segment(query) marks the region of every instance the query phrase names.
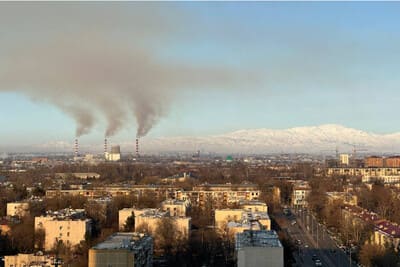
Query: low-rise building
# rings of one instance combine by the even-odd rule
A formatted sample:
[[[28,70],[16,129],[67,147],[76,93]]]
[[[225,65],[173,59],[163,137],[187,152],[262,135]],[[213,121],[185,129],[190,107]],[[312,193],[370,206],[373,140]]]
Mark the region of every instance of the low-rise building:
[[[193,187],[193,190],[189,191],[177,191],[176,198],[180,200],[190,200],[191,204],[197,206],[204,207],[207,202],[211,201],[218,206],[222,206],[237,203],[243,200],[258,200],[261,193],[257,185],[253,184],[246,183],[240,184],[205,184]]]
[[[161,204],[161,209],[164,211],[168,211],[170,216],[179,217],[185,217],[187,213],[189,206],[189,201],[185,200],[168,199],[168,200],[163,201]]]
[[[50,250],[60,241],[66,244],[73,246],[78,245],[80,242],[85,240],[86,235],[91,232],[91,220],[86,218],[85,214],[83,209],[79,210],[67,209],[62,210],[53,212],[49,211],[47,212],[46,216],[35,217],[35,231],[43,230],[45,234],[45,247],[44,245],[45,250]]]
[[[151,267],[153,259],[153,239],[149,236],[141,233],[131,232],[125,233],[119,232],[113,234],[104,241],[91,248],[89,251],[88,267],[95,267]]]
[[[379,176],[363,175],[362,178],[362,182],[365,183],[369,183],[380,182],[384,184],[399,184],[400,182],[400,175],[385,175]]]
[[[154,234],[157,230],[158,227],[164,218],[169,218],[175,223],[176,229],[183,238],[189,238],[189,235],[191,227],[191,217],[171,217],[168,211],[163,211],[156,209],[142,209],[138,215],[137,210],[134,211],[135,221],[135,231],[138,231],[144,228],[146,228],[149,232]]]
[[[23,217],[29,214],[29,202],[26,202],[22,201],[20,202],[11,202],[7,203],[7,216],[10,216]]]
[[[237,266],[240,267],[267,266],[272,267],[284,267],[284,262],[283,247],[275,231],[255,230],[247,230],[236,234],[235,241],[235,251],[237,259]]]
[[[307,206],[307,198],[311,191],[311,187],[307,184],[309,183],[297,183],[299,184],[295,184],[293,188],[292,201],[292,205],[296,206],[300,206],[304,207]]]
[[[55,263],[54,256],[47,255],[43,255],[43,253],[30,254],[26,254],[20,253],[21,254],[14,255],[4,256],[4,266],[7,267],[52,267],[57,265],[55,265]],[[61,267],[63,266],[59,263],[57,266]]]
[[[357,205],[358,204],[358,200],[357,196],[350,193],[344,192],[326,192],[328,203],[331,203],[335,201],[339,200],[343,202],[343,204],[353,205]]]

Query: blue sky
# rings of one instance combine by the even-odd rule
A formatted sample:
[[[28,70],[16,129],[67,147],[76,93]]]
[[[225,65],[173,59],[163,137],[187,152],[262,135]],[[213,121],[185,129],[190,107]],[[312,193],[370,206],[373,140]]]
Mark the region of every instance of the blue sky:
[[[190,66],[233,70],[244,75],[239,82],[193,85],[187,82],[174,92],[163,113],[148,134],[151,137],[165,136],[217,134],[247,128],[285,128],[332,123],[379,133],[400,132],[397,116],[397,109],[400,98],[400,34],[398,30],[400,23],[400,3],[345,2],[256,2],[252,3],[236,2],[186,2],[182,3],[152,3],[147,6],[156,7],[161,18],[149,16],[152,22],[145,18],[132,18],[145,4],[127,3],[113,4],[109,3],[89,4],[69,3],[77,10],[78,26],[87,21],[91,25],[98,25],[95,30],[88,26],[86,30],[105,32],[117,40],[138,43],[165,66],[183,63]],[[45,142],[49,140],[73,140],[75,133],[75,121],[61,110],[53,98],[43,101],[43,95],[32,101],[36,89],[28,90],[0,84],[0,123],[2,127],[0,144],[28,144]],[[64,12],[61,8],[43,9],[53,15],[46,20],[27,15],[34,4],[16,3],[10,9],[17,12],[0,23],[0,31],[6,44],[0,47],[0,58],[8,53],[8,48],[27,40],[39,40],[41,35],[71,27],[74,32],[74,22],[59,20],[57,12]],[[113,138],[120,141],[131,139],[135,136],[137,125],[134,119],[130,118]],[[104,136],[105,120],[100,116],[89,133],[82,138],[95,142]],[[168,32],[157,31],[158,24],[167,24]],[[105,14],[109,15],[110,24],[99,20]],[[33,22],[34,26],[26,26],[27,21]],[[7,67],[0,65],[0,74]],[[45,23],[53,19],[57,22],[53,24]],[[135,28],[137,24],[143,25],[140,29]],[[91,11],[98,15],[92,18]],[[113,18],[118,18],[114,25]],[[0,9],[5,3],[0,3]]]

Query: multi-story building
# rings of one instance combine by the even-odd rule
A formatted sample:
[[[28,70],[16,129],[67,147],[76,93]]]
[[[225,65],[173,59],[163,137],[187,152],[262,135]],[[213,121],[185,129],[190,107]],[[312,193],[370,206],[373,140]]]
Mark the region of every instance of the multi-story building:
[[[384,161],[383,157],[375,156],[369,156],[371,157],[367,157],[364,159],[364,163],[365,167],[369,168],[373,167],[380,168],[384,167]]]
[[[215,209],[215,226],[218,230],[220,234],[228,234],[228,236],[233,237],[237,232],[241,232],[247,229],[248,230],[252,229],[255,230],[271,230],[271,223],[270,219],[268,215],[268,208],[266,204],[262,202],[256,201],[240,201],[240,208],[236,209]]]
[[[391,156],[393,157],[389,157],[385,158],[384,163],[385,163],[385,167],[392,168],[400,168],[400,156]]]
[[[339,159],[340,164],[343,166],[348,166],[350,162],[350,159],[349,154],[340,154]]]
[[[381,168],[328,168],[327,170],[327,174],[330,175],[339,175],[358,176],[364,176],[366,175],[378,177],[381,176],[400,175],[400,168],[396,168],[385,167]]]
[[[56,266],[55,264],[54,257],[47,255],[43,255],[43,253],[29,254],[24,254],[20,253],[20,254],[8,256],[4,256],[4,266],[7,267],[51,267]],[[57,266],[62,267],[59,263]]]
[[[29,214],[29,202],[9,202],[11,203],[7,203],[7,216],[10,216],[23,217]]]
[[[260,201],[254,200],[244,200],[246,201],[241,201],[239,202],[239,206],[243,209],[247,211],[254,212],[268,212],[268,207],[266,203]]]
[[[399,184],[400,182],[400,175],[391,175],[377,176],[363,175],[362,177],[362,181],[363,183],[367,183],[380,182],[384,184]]]
[[[297,206],[307,206],[307,198],[311,191],[311,187],[307,184],[309,183],[302,183],[298,184],[295,184],[293,188],[292,201],[292,205]]]
[[[354,224],[364,225],[367,224],[372,224],[374,228],[373,234],[368,241],[372,243],[384,247],[393,246],[397,250],[399,249],[400,241],[400,226],[396,223],[391,222],[387,220],[380,218],[376,213],[370,212],[357,206],[346,205],[342,210],[343,218],[346,220],[350,221]]]
[[[350,193],[344,192],[326,192],[328,202],[331,203],[337,200],[339,200],[343,202],[345,204],[352,205],[356,205],[358,204],[358,200],[357,196]]]
[[[168,211],[170,216],[177,217],[185,217],[187,213],[189,206],[189,201],[185,200],[168,199],[168,200],[163,201],[161,204],[161,209],[164,211]]]
[[[222,206],[230,204],[237,203],[242,200],[257,200],[259,197],[261,192],[256,184],[233,184],[227,183],[229,184],[205,184],[198,186],[194,186],[192,191],[178,191],[175,198],[182,200],[190,200],[191,204],[197,206],[204,207],[207,202],[211,201],[218,206]]]
[[[45,250],[50,250],[60,241],[66,244],[73,246],[78,245],[80,242],[85,240],[86,235],[91,232],[91,220],[86,218],[83,210],[64,209],[59,211],[51,212],[47,212],[46,216],[35,217],[35,231],[43,230],[45,234],[45,247],[44,245]]]
[[[153,259],[153,239],[149,236],[141,233],[129,232],[119,232],[113,234],[104,241],[91,248],[89,251],[88,267],[150,267],[154,265],[152,263]]]
[[[283,247],[275,231],[255,230],[247,230],[236,234],[235,241],[235,251],[237,259],[237,266],[240,267],[267,266],[272,267],[284,267]]]
[[[95,187],[92,189],[68,190],[52,189],[46,191],[46,197],[73,196],[83,196],[89,198],[98,198],[112,196],[112,197],[119,196],[124,196],[133,195],[139,199],[143,196],[151,196],[157,198],[165,197],[166,198],[175,198],[178,191],[181,190],[180,188],[168,185],[134,185],[127,187],[115,186],[111,186]]]
[[[182,237],[186,239],[189,238],[190,231],[191,227],[191,217],[171,217],[168,211],[163,211],[156,209],[142,209],[138,215],[138,210],[134,210],[135,225],[135,231],[138,231],[143,228],[147,228],[150,233],[154,234],[164,218],[170,219],[175,223],[176,229]]]

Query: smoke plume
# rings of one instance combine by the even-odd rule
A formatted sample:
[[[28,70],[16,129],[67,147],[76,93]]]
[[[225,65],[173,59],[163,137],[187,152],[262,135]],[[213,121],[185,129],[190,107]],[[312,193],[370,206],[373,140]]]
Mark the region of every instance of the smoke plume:
[[[48,4],[40,9],[36,6],[12,4],[1,4],[4,8],[0,10],[0,30],[11,27],[13,31],[0,47],[0,91],[13,91],[20,92],[38,101],[44,101],[55,105],[75,120],[77,137],[90,132],[94,125],[100,121],[106,121],[105,136],[112,136],[128,124],[133,117],[136,121],[138,137],[144,136],[167,111],[177,94],[187,89],[204,88],[229,88],[239,81],[243,81],[244,73],[224,67],[202,66],[193,63],[166,58],[158,53],[161,44],[168,34],[172,34],[179,23],[173,16],[167,17],[160,16],[156,24],[148,8],[139,8],[130,15],[136,19],[126,22],[128,16],[118,7],[113,21],[109,24],[105,23],[101,12],[96,12],[96,4],[89,12],[87,5],[72,4],[67,7],[76,15],[74,20],[62,10],[65,5]]]

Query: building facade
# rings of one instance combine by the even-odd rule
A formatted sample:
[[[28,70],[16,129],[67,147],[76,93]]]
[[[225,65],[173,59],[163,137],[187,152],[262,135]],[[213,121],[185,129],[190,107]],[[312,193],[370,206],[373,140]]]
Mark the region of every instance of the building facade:
[[[270,231],[260,230],[256,231],[252,230],[246,230],[243,232],[237,233],[235,239],[235,251],[237,259],[237,266],[240,267],[266,266],[271,267],[284,267],[284,262],[283,247],[275,231]]]
[[[144,234],[132,232],[118,232],[109,237],[103,242],[98,244],[90,249],[89,252],[88,267],[149,267],[153,266],[153,239],[149,236]]]
[[[54,212],[50,212],[45,216],[35,217],[35,231],[43,230],[45,234],[45,244],[44,249],[47,251],[53,249],[57,242],[62,242],[69,245],[73,246],[77,245],[82,241],[84,241],[87,234],[90,234],[91,230],[91,220],[86,218],[84,214],[84,210],[79,210],[65,209],[58,211]]]

